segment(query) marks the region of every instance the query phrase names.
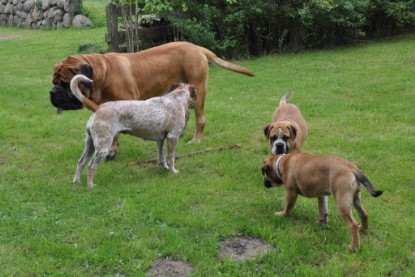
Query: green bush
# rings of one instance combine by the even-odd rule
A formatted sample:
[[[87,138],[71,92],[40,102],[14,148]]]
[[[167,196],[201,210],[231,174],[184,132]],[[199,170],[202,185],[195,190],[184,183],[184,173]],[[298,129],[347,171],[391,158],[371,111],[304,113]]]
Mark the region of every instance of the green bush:
[[[294,51],[305,48],[317,48],[328,47],[350,43],[368,36],[393,34],[414,26],[415,18],[415,0],[307,0],[288,0],[284,1],[270,0],[217,0],[195,1],[171,0],[146,0],[144,10],[153,13],[167,17],[175,28],[180,39],[188,40],[211,49],[221,55],[236,58],[282,51]]]

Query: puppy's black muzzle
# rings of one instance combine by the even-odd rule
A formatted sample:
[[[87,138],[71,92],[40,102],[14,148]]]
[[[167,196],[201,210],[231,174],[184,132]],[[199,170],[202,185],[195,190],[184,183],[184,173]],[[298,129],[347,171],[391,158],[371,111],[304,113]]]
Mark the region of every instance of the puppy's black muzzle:
[[[266,174],[266,169],[263,167],[261,170],[263,177],[264,186],[267,188],[271,188],[272,187],[272,183],[268,178]]]
[[[289,152],[289,148],[287,143],[282,142],[278,142],[275,146],[275,153],[272,154],[287,154]]]
[[[272,183],[265,177],[264,178],[264,186],[267,188],[271,188],[272,187]]]

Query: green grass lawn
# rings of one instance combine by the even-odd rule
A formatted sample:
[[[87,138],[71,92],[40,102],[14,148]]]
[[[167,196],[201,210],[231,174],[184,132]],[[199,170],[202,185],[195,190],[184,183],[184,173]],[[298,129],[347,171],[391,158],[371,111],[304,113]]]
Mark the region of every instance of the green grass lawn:
[[[254,71],[257,77],[251,78],[213,66],[210,70],[206,108],[207,122],[204,139],[200,144],[186,145],[194,133],[194,114],[178,147],[178,154],[236,143],[244,144],[242,148],[206,153],[177,160],[176,167],[181,173],[175,175],[154,164],[128,166],[129,162],[156,156],[156,143],[122,135],[117,161],[101,163],[95,176],[96,188],[87,189],[85,171],[81,185],[73,186],[71,181],[84,146],[84,127],[91,113],[86,110],[65,112],[58,116],[49,100],[53,64],[70,54],[76,54],[79,46],[85,44],[103,44],[105,27],[82,30],[29,30],[0,27],[0,267],[2,276],[143,276],[155,259],[167,257],[190,262],[195,268],[194,276],[412,276],[415,271],[415,173],[415,35],[411,34],[377,42],[331,50],[272,56],[236,62]],[[355,162],[366,174],[378,190],[384,190],[384,194],[376,199],[363,190],[363,202],[369,214],[370,232],[362,236],[360,252],[350,252],[347,247],[350,242],[350,230],[337,213],[334,203],[330,197],[330,220],[326,227],[315,223],[318,216],[317,199],[299,198],[291,218],[276,218],[273,213],[284,206],[284,188],[267,189],[263,186],[260,168],[269,151],[261,129],[268,123],[280,98],[288,89],[292,91],[290,102],[299,106],[309,126],[309,137],[303,151],[318,154],[336,154]],[[272,245],[272,251],[262,258],[238,264],[218,257],[220,241],[238,235],[250,235],[262,239]]]

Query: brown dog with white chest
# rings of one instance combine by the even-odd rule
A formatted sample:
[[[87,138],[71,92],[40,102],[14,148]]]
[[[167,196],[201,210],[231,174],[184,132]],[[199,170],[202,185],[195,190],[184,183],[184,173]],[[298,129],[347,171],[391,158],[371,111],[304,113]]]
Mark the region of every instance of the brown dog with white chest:
[[[299,108],[293,104],[286,104],[290,94],[288,91],[281,99],[278,107],[273,114],[272,122],[264,127],[264,134],[269,142],[269,147],[272,154],[286,154],[290,152],[300,152],[306,140],[308,133],[307,125],[303,117]]]
[[[352,205],[355,208],[361,220],[361,231],[366,231],[368,228],[368,215],[361,203],[361,189],[362,185],[367,188],[370,193],[373,197],[377,197],[381,195],[383,191],[376,191],[363,172],[358,169],[353,163],[336,156],[319,156],[303,153],[290,153],[286,155],[275,155],[266,160],[262,168],[262,172],[264,179],[264,185],[268,188],[275,186],[285,185],[285,206],[283,210],[275,213],[278,216],[289,216],[294,208],[298,194],[310,198],[318,198],[320,216],[318,222],[327,224],[328,210],[327,195],[333,195],[338,210],[341,216],[350,227],[352,235],[352,240],[349,248],[356,251],[360,246],[360,241],[359,226],[352,214]]]

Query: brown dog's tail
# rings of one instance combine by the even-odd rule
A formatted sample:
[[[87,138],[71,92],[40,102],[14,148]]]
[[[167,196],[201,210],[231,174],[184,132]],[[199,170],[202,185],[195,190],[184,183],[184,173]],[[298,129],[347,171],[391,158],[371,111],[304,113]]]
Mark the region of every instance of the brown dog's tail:
[[[287,101],[291,95],[291,91],[290,90],[286,92],[284,96],[280,99],[280,101],[279,105],[284,104],[286,104]]]
[[[255,76],[255,74],[246,68],[232,63],[226,61],[216,56],[216,54],[205,48],[198,46],[198,47],[206,57],[208,60],[221,67],[229,70],[232,71],[250,76]]]
[[[92,80],[81,74],[78,74],[73,77],[70,83],[70,87],[72,92],[76,98],[80,101],[88,108],[94,112],[99,109],[99,105],[91,100],[85,97],[81,92],[78,86],[81,82],[88,85],[92,86],[93,82]]]
[[[371,183],[365,175],[360,171],[356,172],[354,172],[354,174],[359,182],[365,186],[373,197],[377,197],[381,195],[384,192],[382,191],[376,191]]]

